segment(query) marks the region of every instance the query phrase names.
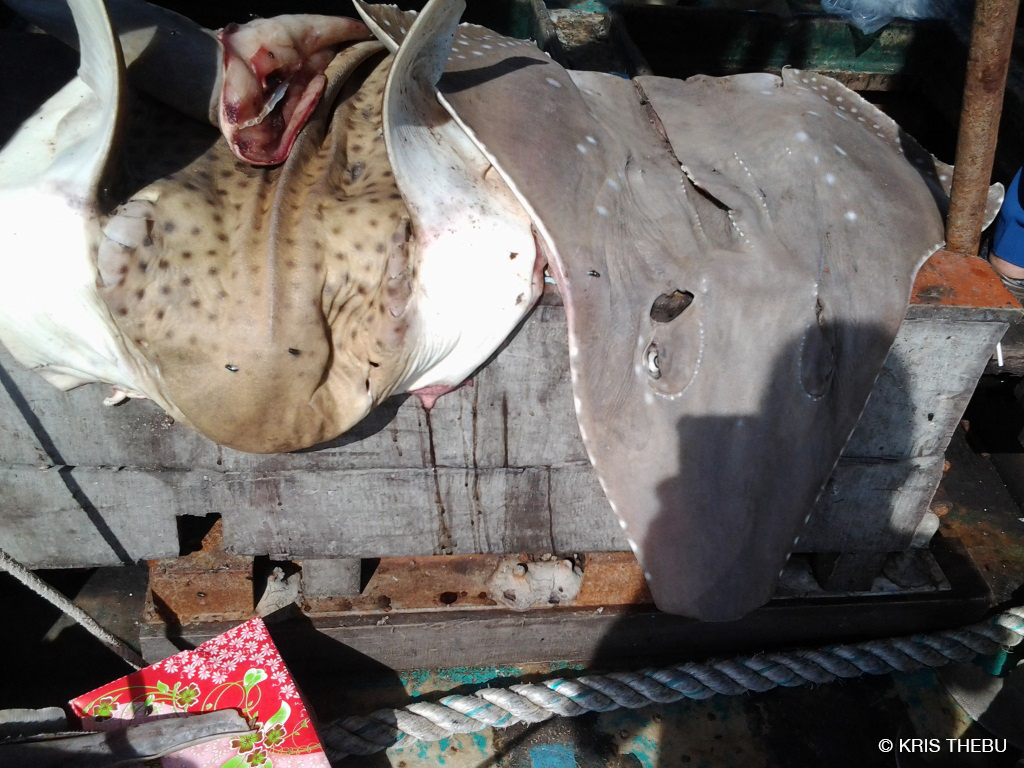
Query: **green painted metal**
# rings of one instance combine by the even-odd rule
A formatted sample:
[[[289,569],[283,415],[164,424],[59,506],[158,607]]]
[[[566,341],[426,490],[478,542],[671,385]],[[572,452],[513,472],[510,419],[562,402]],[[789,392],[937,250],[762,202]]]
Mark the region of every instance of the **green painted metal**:
[[[623,6],[618,11],[627,32],[658,75],[685,77],[694,74],[724,75],[750,71],[777,71],[785,66],[836,72],[851,72],[893,75],[926,72],[932,61],[949,55],[958,44],[944,22],[894,22],[872,35],[864,35],[840,19],[826,15],[806,14],[783,18],[768,14],[681,8]]]

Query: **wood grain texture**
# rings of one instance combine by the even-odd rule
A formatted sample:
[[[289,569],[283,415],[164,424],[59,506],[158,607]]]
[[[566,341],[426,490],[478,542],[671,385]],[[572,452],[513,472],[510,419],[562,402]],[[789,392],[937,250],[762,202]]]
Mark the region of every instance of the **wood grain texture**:
[[[416,398],[394,398],[348,434],[319,449],[282,455],[249,455],[223,448],[172,422],[150,402],[134,401],[110,408],[101,405],[104,388],[90,385],[62,394],[0,352],[0,490],[6,502],[0,517],[0,538],[13,555],[33,566],[93,566],[177,555],[175,516],[222,514],[226,549],[234,554],[319,558],[522,552],[620,551],[628,548],[586,458],[575,421],[568,371],[564,312],[555,297],[548,295],[507,346],[466,386],[441,398],[428,414]],[[918,306],[914,318],[905,321],[858,427],[801,538],[797,551],[890,551],[909,547],[941,474],[943,452],[1006,321],[964,311],[952,318],[948,307],[932,319]]]

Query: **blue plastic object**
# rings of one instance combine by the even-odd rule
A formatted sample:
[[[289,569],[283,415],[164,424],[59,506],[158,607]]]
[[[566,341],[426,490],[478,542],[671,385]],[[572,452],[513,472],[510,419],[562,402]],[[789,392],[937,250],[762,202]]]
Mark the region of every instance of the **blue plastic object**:
[[[1021,170],[1018,170],[1005,196],[1004,201],[997,218],[992,249],[993,253],[1008,262],[1017,266],[1024,267],[1024,202],[1021,198]]]

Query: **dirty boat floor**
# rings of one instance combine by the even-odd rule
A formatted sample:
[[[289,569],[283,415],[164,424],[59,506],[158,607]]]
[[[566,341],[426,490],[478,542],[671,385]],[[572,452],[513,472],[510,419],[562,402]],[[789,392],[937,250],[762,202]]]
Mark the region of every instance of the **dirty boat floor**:
[[[728,768],[828,766],[1018,766],[1023,754],[1010,744],[1003,753],[950,753],[945,740],[990,737],[950,696],[932,670],[825,685],[600,714],[514,727],[342,761],[353,768],[424,767],[562,768],[702,766]],[[322,722],[452,692],[466,693],[484,687],[583,674],[583,665],[554,664],[397,672],[323,637],[319,642],[296,646],[281,642],[283,656]],[[0,579],[0,598],[4,607],[4,671],[0,678],[0,708],[52,706],[126,673],[124,666],[82,630],[7,577]],[[973,451],[961,431],[946,452],[951,467],[937,497],[945,534],[961,538],[992,591],[996,604],[1017,604],[1024,598],[1024,515],[984,453]],[[118,635],[137,640],[146,587],[145,568],[107,568],[90,571],[49,571],[42,574]],[[877,748],[880,739],[940,739],[940,752],[883,753]],[[985,408],[977,407],[970,427],[972,440],[984,451]],[[324,675],[320,660],[327,659],[337,674]],[[749,640],[750,652],[758,650],[756,637]],[[643,667],[643,659],[619,666]]]

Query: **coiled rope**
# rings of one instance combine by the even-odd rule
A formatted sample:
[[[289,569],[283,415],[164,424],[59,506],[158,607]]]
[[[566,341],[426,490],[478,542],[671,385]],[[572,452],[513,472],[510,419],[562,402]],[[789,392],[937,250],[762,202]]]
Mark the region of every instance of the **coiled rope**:
[[[535,723],[557,716],[571,717],[586,713],[673,703],[685,699],[705,699],[717,695],[734,695],[857,677],[864,674],[878,675],[941,666],[951,661],[967,662],[979,655],[993,655],[1006,648],[1018,645],[1024,638],[1024,606],[1009,609],[987,621],[954,630],[816,649],[769,653],[705,663],[687,663],[667,668],[549,680],[540,684],[519,684],[506,688],[486,688],[471,695],[448,695],[436,703],[415,702],[402,709],[383,709],[364,717],[349,717],[330,723],[320,734],[330,759],[370,754],[414,740],[436,741],[459,734],[473,733],[488,727],[503,728],[520,722]]]

